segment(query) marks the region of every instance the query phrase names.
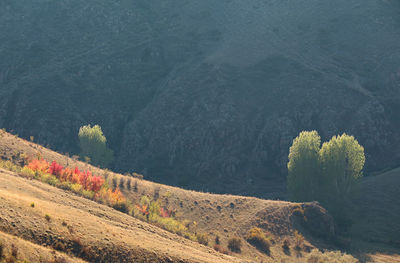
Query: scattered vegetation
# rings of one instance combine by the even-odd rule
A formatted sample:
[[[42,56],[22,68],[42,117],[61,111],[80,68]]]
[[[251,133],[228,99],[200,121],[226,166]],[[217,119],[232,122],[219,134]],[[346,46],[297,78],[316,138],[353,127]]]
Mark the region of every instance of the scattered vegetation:
[[[33,201],[30,205],[30,207],[34,208],[35,207],[35,203]]]
[[[246,239],[250,244],[254,246],[259,250],[269,255],[270,254],[270,250],[271,244],[270,237],[267,238],[264,233],[263,230],[257,227],[253,227],[249,232],[246,237]]]
[[[228,240],[228,248],[233,252],[235,252],[240,253],[241,251],[242,242],[240,238],[238,237],[233,237]]]
[[[110,206],[119,211],[130,214],[138,218],[161,227],[171,232],[206,245],[208,244],[208,233],[202,233],[193,234],[188,228],[186,224],[174,218],[175,210],[170,208],[162,207],[159,200],[155,201],[146,196],[142,196],[138,204],[134,205],[130,204],[120,190],[116,175],[112,179],[112,183],[116,188],[112,190],[108,186],[103,177],[94,175],[89,171],[81,171],[76,167],[73,169],[65,168],[54,161],[50,164],[45,159],[33,159],[28,165],[21,169],[21,168],[11,163],[0,162],[2,164],[24,176],[32,177],[52,185],[63,189],[72,191],[84,197]],[[51,217],[46,214],[45,216],[46,220],[50,221]],[[159,194],[159,189],[155,189],[155,193]],[[121,186],[122,177],[119,181],[119,186]],[[137,181],[133,187],[137,189]],[[155,198],[160,195],[155,194]]]
[[[20,173],[21,171],[21,167],[8,160],[6,161],[0,161],[0,168],[2,168],[16,173]]]

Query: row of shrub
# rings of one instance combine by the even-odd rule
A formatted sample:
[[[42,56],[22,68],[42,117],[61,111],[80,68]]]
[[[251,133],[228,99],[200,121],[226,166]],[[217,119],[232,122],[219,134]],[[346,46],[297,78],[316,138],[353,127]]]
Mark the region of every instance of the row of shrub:
[[[29,161],[27,165],[21,168],[10,161],[0,161],[0,167],[10,170],[30,179],[36,179],[54,186],[71,191],[86,198],[108,205],[120,211],[131,215],[142,220],[156,225],[168,231],[208,246],[208,235],[205,233],[198,233],[188,228],[191,222],[187,220],[181,221],[175,218],[175,210],[162,207],[159,200],[153,200],[146,196],[142,196],[136,204],[133,204],[127,200],[119,188],[122,181],[117,185],[115,176],[111,179],[111,188],[104,177],[94,175],[89,171],[81,171],[76,167],[72,169],[63,166],[54,161],[50,163],[41,158]],[[127,188],[130,188],[130,179],[127,182]],[[134,188],[137,188],[136,183]]]
[[[21,169],[20,173],[26,177],[38,179],[42,181],[63,189],[70,190],[78,194],[90,199],[106,204],[124,212],[127,212],[127,200],[118,188],[113,190],[108,187],[103,177],[94,175],[89,171],[80,171],[76,166],[74,169],[66,168],[54,161],[50,164],[45,159],[34,159],[27,165]]]

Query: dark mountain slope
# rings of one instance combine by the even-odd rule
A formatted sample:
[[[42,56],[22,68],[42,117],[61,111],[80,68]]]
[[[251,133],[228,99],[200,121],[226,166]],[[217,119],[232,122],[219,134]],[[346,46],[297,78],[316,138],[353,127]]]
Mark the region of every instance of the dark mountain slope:
[[[116,168],[122,170],[136,170],[151,179],[192,188],[212,191],[263,195],[271,197],[282,197],[287,154],[292,140],[303,129],[317,129],[324,138],[346,131],[356,136],[366,148],[368,171],[400,165],[399,145],[400,59],[399,2],[394,0],[382,1],[377,0],[299,1],[159,1],[95,1],[3,0],[0,6],[0,125],[26,137],[33,135],[40,142],[66,152],[76,152],[76,136],[79,126],[88,123],[100,123],[117,155]]]

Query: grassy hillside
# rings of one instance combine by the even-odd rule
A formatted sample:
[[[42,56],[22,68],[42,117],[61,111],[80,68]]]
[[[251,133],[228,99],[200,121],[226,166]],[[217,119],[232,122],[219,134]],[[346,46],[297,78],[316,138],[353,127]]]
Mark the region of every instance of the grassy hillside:
[[[12,262],[13,258],[19,262],[32,262],[55,263],[59,263],[72,262],[82,263],[87,262],[79,258],[73,257],[64,253],[55,250],[49,247],[42,246],[25,240],[16,236],[0,232],[0,241],[3,246],[3,253],[4,257],[3,259],[7,262]],[[0,257],[0,263],[2,260]]]
[[[0,178],[0,197],[2,201],[0,205],[1,214],[0,227],[2,231],[42,245],[49,246],[57,250],[66,251],[89,261],[124,262],[238,262],[238,260],[216,252],[210,249],[142,222],[136,219],[107,207],[39,182],[26,180],[2,170]],[[31,207],[32,202],[35,206]]]
[[[93,261],[93,258],[102,257],[106,260],[121,261],[125,258],[141,262],[306,262],[311,257],[336,259],[345,257],[337,253],[319,255],[313,248],[333,250],[337,249],[332,241],[336,240],[333,221],[323,208],[314,203],[300,204],[247,197],[202,193],[154,183],[102,170],[57,153],[36,144],[18,138],[3,131],[0,136],[0,157],[17,163],[22,162],[25,157],[34,158],[39,155],[50,161],[54,160],[63,165],[91,170],[95,174],[106,176],[110,184],[116,181],[124,195],[133,203],[137,203],[144,195],[151,199],[157,199],[162,204],[174,210],[176,219],[186,223],[192,233],[202,233],[208,235],[208,245],[204,246],[169,232],[111,208],[35,180],[28,180],[6,170],[1,170],[0,181],[0,228],[3,233],[7,233],[37,244],[49,246],[85,260]],[[269,253],[258,249],[245,239],[253,227],[261,228],[272,244]],[[360,244],[348,251],[361,258],[380,258],[389,257],[394,261],[398,256],[383,251],[382,255],[374,255],[376,251],[363,249]],[[238,237],[242,242],[241,253],[228,251],[228,241],[234,237]],[[227,251],[230,255],[219,253],[213,249],[217,235],[222,249]],[[134,181],[129,189],[126,182],[130,179]],[[347,262],[355,262],[348,256]],[[46,219],[46,213],[51,218]]]
[[[353,208],[354,214],[354,224],[352,228],[352,234],[355,238],[353,247],[361,251],[367,251],[367,254],[379,254],[398,255],[400,248],[400,167],[377,175],[364,178],[360,186],[360,193],[359,198],[355,200]],[[397,260],[389,259],[376,262],[400,262],[398,257]]]

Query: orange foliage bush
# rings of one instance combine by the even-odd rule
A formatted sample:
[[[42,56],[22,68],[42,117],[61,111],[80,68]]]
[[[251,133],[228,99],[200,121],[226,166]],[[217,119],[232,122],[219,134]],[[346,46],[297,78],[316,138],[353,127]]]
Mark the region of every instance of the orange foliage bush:
[[[49,167],[49,163],[46,160],[40,159],[41,160],[35,159],[29,163],[27,167],[32,170],[36,172],[36,171],[41,172],[47,172]]]
[[[108,204],[112,206],[127,202],[126,201],[126,199],[119,189],[120,188],[116,188],[113,192],[112,189],[107,189],[103,188],[95,195],[95,199],[102,200],[106,202]]]
[[[145,216],[149,214],[148,207],[148,205],[136,205],[136,206],[140,213],[142,213],[143,216]]]

